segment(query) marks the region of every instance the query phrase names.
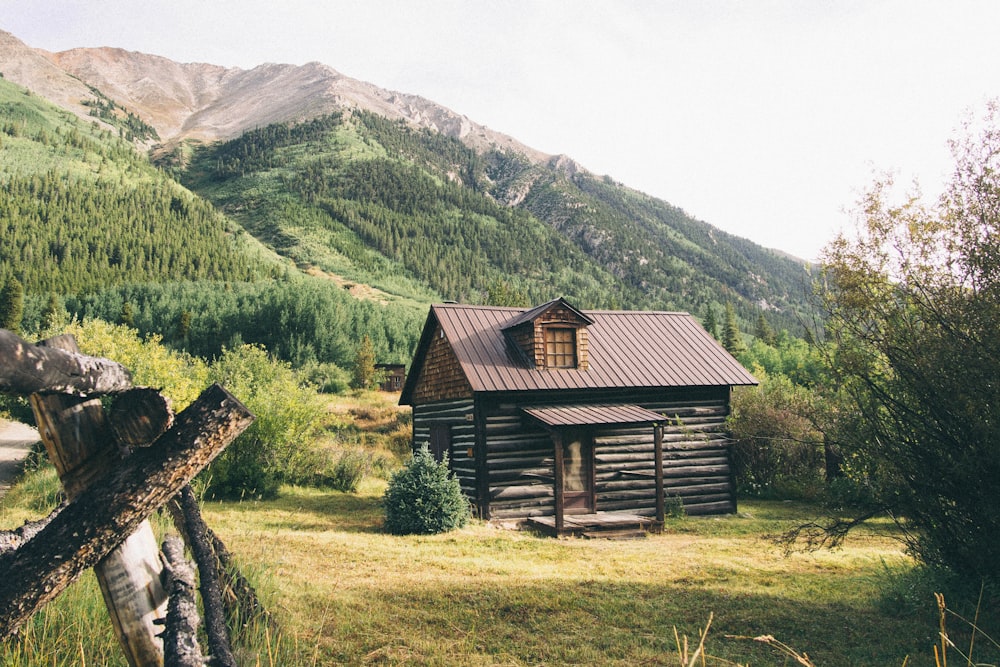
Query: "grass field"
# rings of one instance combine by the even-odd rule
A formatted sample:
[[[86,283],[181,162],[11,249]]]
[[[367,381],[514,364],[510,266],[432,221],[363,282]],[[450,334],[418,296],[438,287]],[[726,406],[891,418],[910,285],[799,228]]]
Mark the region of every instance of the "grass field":
[[[253,577],[280,624],[282,634],[244,663],[253,665],[413,664],[418,665],[678,665],[678,637],[694,651],[700,632],[712,619],[706,642],[709,664],[796,665],[791,656],[751,638],[768,634],[820,665],[934,665],[932,649],[937,642],[938,616],[932,591],[922,589],[890,523],[878,524],[855,535],[840,550],[786,555],[768,538],[814,515],[812,506],[782,502],[742,502],[737,516],[671,519],[663,533],[640,540],[621,541],[543,538],[530,533],[499,530],[478,522],[458,532],[436,536],[395,537],[380,531],[383,482],[370,480],[355,495],[286,486],[275,502],[206,503],[204,516]],[[123,665],[106,623],[94,581],[89,574],[34,619],[19,641],[8,642],[0,652],[0,665]],[[38,510],[24,500],[39,491],[10,494],[0,509],[3,527],[13,527]],[[954,640],[964,649],[969,642],[961,622],[950,620]],[[997,660],[980,639],[975,657]]]

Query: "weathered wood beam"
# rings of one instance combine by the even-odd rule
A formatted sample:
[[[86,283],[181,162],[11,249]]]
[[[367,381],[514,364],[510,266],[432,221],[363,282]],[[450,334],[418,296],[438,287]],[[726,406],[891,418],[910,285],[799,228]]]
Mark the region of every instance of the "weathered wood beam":
[[[156,538],[148,521],[144,522],[93,568],[103,596],[111,623],[130,667],[156,667],[163,664],[163,648],[154,623],[166,613],[167,597],[161,583],[162,563]],[[87,487],[119,465],[121,450],[116,444],[100,399],[62,394],[35,394],[30,396],[36,423],[50,461],[54,463],[69,500],[75,498]],[[80,352],[72,335],[62,335],[39,342],[39,347],[71,353]]]
[[[176,424],[157,441],[156,446],[142,449],[123,460],[118,468],[85,489],[30,541],[0,557],[0,639],[11,635],[32,614],[57,596],[84,571],[100,561],[154,511],[174,496],[252,422],[253,416],[241,403],[222,387],[213,385],[177,417]]]
[[[4,391],[26,395],[34,393],[55,393],[82,396],[100,395],[121,393],[132,387],[131,374],[124,366],[109,360],[30,344],[8,330],[0,329],[0,391]]]
[[[208,528],[202,518],[194,492],[189,485],[185,485],[171,503],[176,502],[183,515],[188,544],[198,566],[202,603],[209,649],[213,667],[238,667],[232,652],[228,628],[227,628],[220,581],[219,564],[208,534]]]
[[[136,387],[116,397],[108,410],[107,417],[111,430],[119,444],[125,448],[144,447],[152,443],[172,426],[174,418],[171,402],[156,389],[141,387]]]
[[[164,631],[161,635],[164,647],[164,667],[203,667],[206,663],[197,639],[197,630],[200,621],[195,596],[195,573],[189,562],[185,559],[183,543],[175,536],[168,536],[162,546],[167,577],[166,587],[169,592],[169,602],[166,616],[163,620]]]

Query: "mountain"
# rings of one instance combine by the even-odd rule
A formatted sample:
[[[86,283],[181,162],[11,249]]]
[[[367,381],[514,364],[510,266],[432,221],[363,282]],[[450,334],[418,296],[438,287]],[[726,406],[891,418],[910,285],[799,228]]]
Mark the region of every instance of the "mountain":
[[[733,302],[745,325],[763,313],[774,327],[796,331],[811,314],[806,264],[690,218],[682,209],[585,170],[568,157],[545,154],[421,97],[389,91],[345,76],[322,64],[290,65],[266,64],[249,70],[171,61],[162,57],[108,48],[49,53],[28,47],[9,34],[0,32],[0,73],[79,116],[116,129],[193,192],[205,198],[274,251],[290,259],[302,271],[350,287],[363,283],[414,302],[444,299],[478,301],[498,295],[536,302],[563,295],[588,308],[617,307],[688,310],[700,315]]]

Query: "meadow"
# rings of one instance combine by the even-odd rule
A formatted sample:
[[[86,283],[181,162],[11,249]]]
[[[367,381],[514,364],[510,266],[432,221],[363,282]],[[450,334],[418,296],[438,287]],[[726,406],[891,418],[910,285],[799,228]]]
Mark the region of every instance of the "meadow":
[[[711,518],[670,518],[663,533],[636,540],[552,539],[525,532],[498,529],[478,520],[458,531],[434,536],[390,536],[381,530],[384,481],[368,477],[354,494],[285,485],[276,501],[204,502],[204,515],[255,582],[280,626],[276,634],[248,631],[242,639],[242,665],[406,664],[411,665],[680,665],[696,653],[703,633],[705,662],[696,664],[933,665],[940,621],[933,591],[903,550],[896,527],[886,520],[855,533],[839,550],[785,553],[771,538],[815,515],[818,507],[794,502],[743,500],[737,514]],[[1,665],[123,665],[91,573],[35,617],[19,637],[0,647]],[[43,469],[28,476],[0,504],[0,523],[8,529],[43,511],[57,485],[51,471]],[[968,624],[948,614],[953,663],[969,648]],[[996,650],[980,635],[973,650],[978,660],[996,660]],[[168,530],[168,521],[158,519],[159,530]]]

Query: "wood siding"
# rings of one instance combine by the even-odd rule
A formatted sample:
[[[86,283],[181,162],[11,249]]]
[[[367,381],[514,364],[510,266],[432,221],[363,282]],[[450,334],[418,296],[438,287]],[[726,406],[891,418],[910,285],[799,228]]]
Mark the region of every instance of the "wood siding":
[[[437,327],[429,344],[425,361],[413,393],[413,405],[463,398],[471,398],[472,390],[450,345],[441,328]]]
[[[450,426],[450,445],[447,452],[451,469],[459,481],[465,494],[473,502],[477,502],[477,492],[475,454],[475,424],[473,420],[473,400],[467,399],[425,405],[414,407],[413,414],[413,444],[414,452],[426,444],[430,448],[432,426]]]
[[[728,387],[687,390],[670,390],[654,396],[614,395],[560,397],[559,404],[627,401],[664,415],[663,456],[665,496],[680,497],[688,514],[709,514],[735,512],[736,504],[725,422],[728,411]],[[520,396],[516,402],[483,402],[481,409],[485,419],[485,439],[488,506],[484,508],[484,518],[513,519],[554,514],[554,447],[551,433],[539,423],[521,412],[522,405],[539,405],[540,396],[531,402]],[[654,433],[652,425],[619,427],[607,426],[591,428],[595,446],[595,486],[597,511],[624,511],[653,516],[656,508]]]

